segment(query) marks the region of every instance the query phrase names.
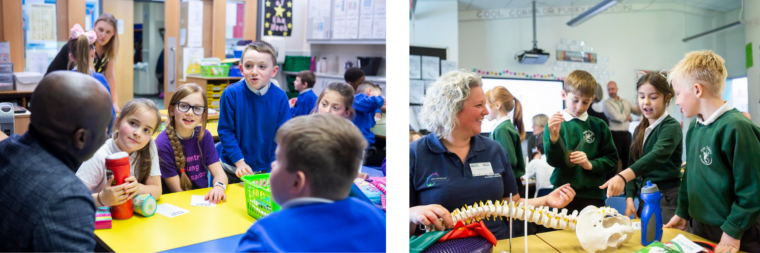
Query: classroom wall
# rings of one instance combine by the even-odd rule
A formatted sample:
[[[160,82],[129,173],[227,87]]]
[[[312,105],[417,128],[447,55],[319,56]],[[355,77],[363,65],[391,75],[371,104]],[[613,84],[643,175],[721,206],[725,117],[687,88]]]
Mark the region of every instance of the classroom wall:
[[[415,11],[413,19],[409,21],[409,38],[411,46],[421,46],[428,47],[447,48],[447,60],[456,61],[460,60],[462,40],[457,37],[462,35],[458,18],[458,4],[456,0],[451,0],[447,1],[417,1],[417,5]],[[463,67],[460,63],[459,68]]]
[[[571,16],[538,16],[536,20],[538,47],[551,53],[550,62],[556,62],[556,46],[563,39],[582,40],[600,56],[609,57],[609,62],[599,62],[614,72],[609,79],[616,81],[619,87],[619,96],[635,102],[636,78],[635,74],[637,69],[654,70],[669,69],[681,59],[688,51],[710,49],[728,58],[731,75],[740,75],[744,73],[740,67],[744,62],[743,58],[735,58],[743,52],[744,42],[738,29],[716,36],[708,36],[685,43],[680,39],[723,25],[728,20],[734,21],[738,19],[737,12],[731,12],[727,14],[673,4],[654,4],[645,10],[610,14],[605,12],[576,27],[566,26]],[[514,55],[519,51],[532,49],[532,18],[523,18],[480,20],[467,19],[459,21],[459,67],[466,69],[476,68],[491,71],[507,70],[521,72],[541,74],[552,73],[558,76],[565,76],[570,72],[556,72],[550,65],[523,65],[514,60]],[[671,106],[670,114],[680,114],[675,107]],[[459,12],[460,18],[473,13]],[[632,5],[632,9],[639,9],[645,6]],[[673,115],[679,122],[684,119]]]
[[[142,7],[143,41],[143,47],[142,51],[143,55],[143,61],[149,63],[148,73],[150,77],[149,80],[151,87],[158,87],[158,80],[155,76],[155,72],[157,61],[161,52],[164,48],[164,43],[157,29],[164,27],[164,3],[149,3],[145,2]]]

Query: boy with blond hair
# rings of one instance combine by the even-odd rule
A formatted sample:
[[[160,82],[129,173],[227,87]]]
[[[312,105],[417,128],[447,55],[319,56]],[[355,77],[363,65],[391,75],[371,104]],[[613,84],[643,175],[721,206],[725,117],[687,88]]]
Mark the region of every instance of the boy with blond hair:
[[[275,138],[277,142],[276,159],[272,164],[272,172],[269,179],[273,200],[282,207],[281,211],[273,213],[255,222],[239,242],[238,252],[386,252],[386,220],[385,213],[370,204],[356,198],[348,197],[361,162],[361,156],[367,144],[359,130],[348,120],[340,116],[329,114],[312,114],[307,116],[296,117],[282,125]],[[312,229],[292,229],[297,227],[303,227]]]
[[[690,52],[672,68],[668,78],[672,85],[677,97],[676,102],[682,109],[685,117],[697,117],[689,126],[686,138],[686,166],[679,190],[676,214],[665,226],[686,230],[687,220],[691,220],[691,226],[694,234],[713,241],[720,241],[714,252],[760,251],[760,197],[758,197],[760,182],[760,170],[756,167],[760,162],[756,153],[760,148],[760,129],[721,98],[727,75],[724,59],[711,50]]]
[[[618,159],[617,152],[610,130],[604,121],[595,117],[589,117],[587,111],[594,99],[598,85],[592,75],[585,71],[575,70],[566,77],[562,94],[566,109],[553,115],[546,126],[544,133],[543,146],[548,164],[555,168],[550,180],[555,189],[569,182],[576,192],[575,198],[566,208],[571,211],[576,210],[580,211],[587,206],[591,205],[599,207],[605,206],[605,198],[604,191],[598,187],[606,182],[605,174],[617,168]]]
[[[268,42],[257,41],[250,44],[244,49],[240,63],[240,68],[245,78],[225,88],[221,98],[218,131],[220,141],[223,147],[221,154],[222,164],[231,184],[241,181],[239,177],[250,174],[268,172],[271,164],[275,157],[274,153],[276,146],[274,139],[275,134],[280,126],[291,117],[287,96],[283,90],[271,83],[270,79],[275,77],[279,69],[276,63],[276,51]]]

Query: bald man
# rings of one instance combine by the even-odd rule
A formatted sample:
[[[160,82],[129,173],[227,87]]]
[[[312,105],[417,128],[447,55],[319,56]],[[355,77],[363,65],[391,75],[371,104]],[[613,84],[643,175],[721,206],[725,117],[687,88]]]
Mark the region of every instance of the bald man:
[[[628,167],[630,147],[632,143],[632,136],[629,130],[629,124],[632,120],[631,114],[640,115],[642,114],[638,106],[633,104],[627,100],[619,97],[617,84],[613,81],[610,81],[607,86],[609,97],[604,103],[603,110],[605,115],[609,121],[609,128],[613,137],[613,141],[617,149],[620,160],[618,168],[620,169]],[[607,178],[608,179],[614,176],[620,171],[618,170],[608,173]]]
[[[3,206],[0,211],[0,251],[31,251],[42,252],[63,251],[74,252],[93,251],[95,246],[94,234],[95,204],[87,187],[76,177],[75,172],[85,160],[89,159],[106,140],[106,129],[111,120],[111,104],[110,95],[96,79],[76,72],[58,71],[45,76],[32,95],[29,131],[23,135],[13,135],[0,143],[0,179],[0,202]]]

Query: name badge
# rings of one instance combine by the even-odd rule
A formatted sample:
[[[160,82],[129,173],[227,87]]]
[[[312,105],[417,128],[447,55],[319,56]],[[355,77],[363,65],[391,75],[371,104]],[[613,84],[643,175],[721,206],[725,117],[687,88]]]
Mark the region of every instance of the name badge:
[[[484,176],[486,176],[494,174],[492,168],[491,163],[489,162],[485,162],[483,163],[472,163],[470,164],[471,170],[473,177]]]

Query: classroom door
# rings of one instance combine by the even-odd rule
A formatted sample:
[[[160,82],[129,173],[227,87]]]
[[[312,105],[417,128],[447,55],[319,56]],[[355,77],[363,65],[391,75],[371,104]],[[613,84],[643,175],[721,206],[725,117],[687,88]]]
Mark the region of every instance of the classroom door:
[[[134,71],[133,67],[134,27],[134,4],[132,0],[110,0],[106,1],[102,1],[104,13],[112,13],[117,20],[118,49],[116,69],[116,80],[118,80],[117,91],[119,107],[123,107],[129,100],[133,99],[133,85]]]

